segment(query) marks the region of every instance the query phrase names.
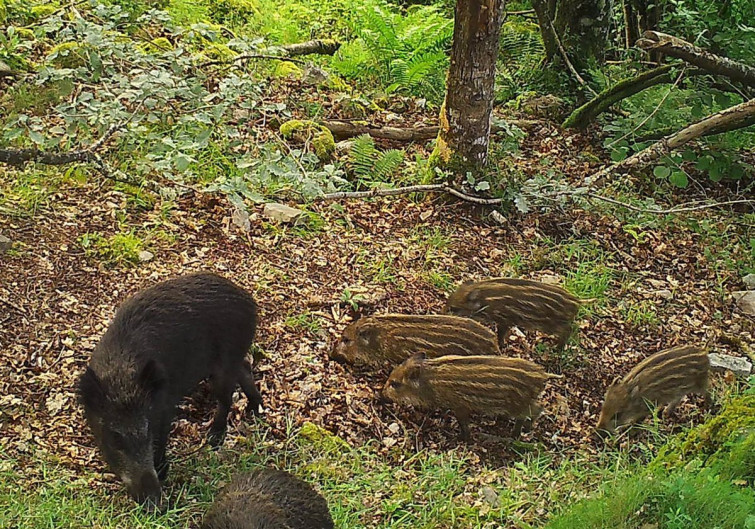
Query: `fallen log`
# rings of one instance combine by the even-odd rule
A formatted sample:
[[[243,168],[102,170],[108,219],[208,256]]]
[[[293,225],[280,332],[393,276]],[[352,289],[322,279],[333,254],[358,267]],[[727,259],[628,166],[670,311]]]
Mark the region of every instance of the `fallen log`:
[[[300,64],[307,64],[303,61],[294,57],[312,54],[332,55],[340,48],[341,43],[337,41],[329,39],[317,39],[304,42],[278,46],[267,48],[255,53],[240,54],[228,60],[218,60],[208,61],[200,65],[202,68],[215,65],[232,64],[252,59],[286,60]]]
[[[371,126],[365,122],[354,122],[338,120],[330,120],[319,122],[331,131],[337,141],[364,134],[368,134],[374,138],[405,142],[414,142],[425,141],[436,138],[440,129],[437,125],[430,126],[410,127],[403,128],[386,126],[382,127]],[[507,119],[506,123],[524,129],[530,129],[544,124],[544,121],[536,120]],[[492,133],[503,131],[504,127],[494,124],[490,126]]]
[[[279,46],[279,48],[283,49],[289,57],[313,54],[328,55],[334,55],[336,51],[340,48],[341,44],[340,42],[330,39],[316,39],[309,41]]]
[[[673,150],[693,140],[703,136],[734,130],[753,124],[755,117],[755,98],[711,115],[668,136],[629,157],[624,160],[611,165],[588,177],[585,182],[588,186],[597,186],[611,173],[626,172],[630,169],[646,165],[669,153]]]
[[[713,53],[698,47],[680,38],[657,31],[645,31],[641,38],[637,40],[636,45],[640,48],[647,51],[655,51],[665,55],[681,59],[691,64],[714,74],[726,76],[734,80],[745,84],[751,87],[755,87],[755,67],[747,65]]]

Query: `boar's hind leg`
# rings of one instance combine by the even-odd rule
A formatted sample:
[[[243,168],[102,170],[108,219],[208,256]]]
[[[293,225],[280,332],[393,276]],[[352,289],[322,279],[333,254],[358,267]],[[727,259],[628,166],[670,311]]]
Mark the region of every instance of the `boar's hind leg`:
[[[570,338],[573,331],[572,327],[569,323],[563,327],[559,329],[557,336],[558,339],[557,344],[557,350],[563,350],[566,346]]]
[[[250,413],[253,415],[257,415],[263,404],[263,400],[259,392],[256,387],[255,382],[250,363],[245,360],[242,365],[240,373],[239,383],[244,393],[248,400],[246,413]]]
[[[218,405],[208,435],[208,441],[211,446],[216,447],[223,443],[227,428],[228,415],[232,404],[232,398],[236,383],[236,378],[230,375],[229,370],[218,370],[213,376],[211,382],[211,386],[213,394],[218,401]]]

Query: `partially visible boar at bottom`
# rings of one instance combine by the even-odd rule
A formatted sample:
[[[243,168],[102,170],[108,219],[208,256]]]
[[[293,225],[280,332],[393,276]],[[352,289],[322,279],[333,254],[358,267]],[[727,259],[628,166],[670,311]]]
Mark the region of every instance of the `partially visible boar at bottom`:
[[[410,358],[393,370],[383,390],[383,395],[387,400],[424,409],[444,408],[452,410],[460,425],[462,440],[470,440],[469,418],[475,414],[516,419],[513,436],[518,436],[526,420],[533,422],[543,410],[536,402],[548,379],[556,376],[545,372],[541,366],[523,359],[488,356],[447,356],[431,359],[420,353]]]
[[[307,483],[286,472],[269,468],[263,468],[236,476],[215,501],[204,518],[201,529],[333,529],[334,525],[325,500]]]
[[[710,405],[711,399],[708,389],[710,365],[707,351],[702,348],[693,346],[682,346],[662,351],[651,356],[641,362],[622,379],[616,381],[607,389],[597,429],[612,432],[619,428],[629,427],[643,419],[650,413],[649,404],[655,406],[665,406],[663,414],[666,419],[671,414],[686,394],[701,394],[705,396],[706,404]]]

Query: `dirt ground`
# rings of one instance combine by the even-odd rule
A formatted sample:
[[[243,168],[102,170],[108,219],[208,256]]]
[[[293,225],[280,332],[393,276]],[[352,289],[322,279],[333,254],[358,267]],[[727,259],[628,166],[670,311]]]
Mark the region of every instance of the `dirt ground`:
[[[184,194],[168,214],[129,209],[126,224],[132,228],[165,230],[174,240],[153,244],[154,260],[131,267],[108,267],[85,254],[78,239],[85,233],[113,234],[122,229],[126,196],[95,177],[85,184],[67,184],[33,217],[0,217],[0,231],[14,241],[17,252],[0,257],[0,410],[3,424],[0,441],[10,455],[22,461],[41,450],[68,467],[102,468],[75,397],[75,382],[119,303],[138,289],[189,271],[210,270],[227,276],[254,293],[260,305],[258,344],[265,354],[255,369],[273,435],[283,437],[291,417],[297,427],[307,421],[320,425],[354,445],[377,438],[387,450],[395,446],[449,448],[456,445],[456,423],[448,412],[425,413],[377,403],[375,395],[388,373],[360,373],[327,358],[342,329],[358,315],[342,298],[345,288],[361,296],[359,314],[378,312],[433,313],[442,311],[446,294],[423,279],[430,268],[450,275],[456,282],[511,273],[506,264],[516,253],[524,257],[527,278],[560,278],[580,265],[576,258],[548,264],[548,253],[562,241],[580,239],[598,247],[606,257],[605,265],[614,271],[605,301],[579,321],[579,337],[564,356],[554,354],[551,347],[534,348],[543,338],[521,333],[511,338],[505,354],[529,358],[566,377],[550,382],[544,395],[545,414],[525,439],[557,453],[599,449],[590,436],[606,386],[640,359],[663,348],[689,342],[701,343],[721,330],[752,342],[755,324],[736,311],[728,293],[740,289],[738,274],[703,256],[706,240],[678,223],[644,231],[639,239],[627,232],[615,215],[589,212],[573,207],[544,213],[514,214],[505,225],[496,225],[466,205],[452,204],[436,197],[415,203],[406,198],[345,202],[338,207],[318,202],[309,209],[322,217],[321,227],[299,230],[268,224],[258,207],[252,211],[250,232],[243,233],[231,223],[229,205],[221,196]],[[185,405],[172,437],[173,450],[186,452],[202,441],[214,405],[202,389]],[[584,140],[545,133],[524,146],[523,158],[536,159],[546,153],[572,168],[576,178],[590,171],[590,165],[566,154],[584,148]],[[507,460],[512,447],[495,437],[505,437],[507,426],[480,419],[472,427],[480,457]],[[658,324],[633,326],[622,319],[618,306],[627,300],[648,305],[658,314]],[[700,420],[700,400],[690,399],[678,412],[681,423]],[[425,228],[439,230],[450,242],[437,248],[427,246]],[[232,415],[231,437],[241,429],[243,397]],[[735,346],[716,344],[720,352],[741,355]],[[308,325],[296,324],[296,317],[306,313]],[[717,388],[729,383],[721,376],[716,376]]]

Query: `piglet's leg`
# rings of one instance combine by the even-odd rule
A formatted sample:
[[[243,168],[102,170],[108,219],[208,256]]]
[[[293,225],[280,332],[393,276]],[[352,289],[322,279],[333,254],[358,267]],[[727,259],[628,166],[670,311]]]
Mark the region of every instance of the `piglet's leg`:
[[[460,433],[459,437],[461,441],[467,442],[471,440],[471,434],[469,426],[470,420],[470,415],[468,411],[464,409],[458,409],[453,411],[460,426]]]
[[[211,382],[212,392],[218,402],[218,406],[212,422],[208,436],[208,441],[211,446],[216,447],[221,445],[226,434],[228,417],[232,403],[232,398],[236,385],[236,377],[231,377],[229,373],[220,370],[213,375]]]
[[[664,419],[669,419],[681,401],[682,399],[681,397],[674,400],[666,405],[663,411],[662,415]]]
[[[256,415],[259,413],[259,408],[263,405],[263,400],[259,392],[256,387],[255,382],[250,363],[244,360],[240,373],[239,383],[244,393],[248,400],[246,411],[247,414]]]
[[[497,334],[499,347],[502,351],[508,338],[509,334],[511,330],[511,326],[509,326],[502,324],[497,324]]]

